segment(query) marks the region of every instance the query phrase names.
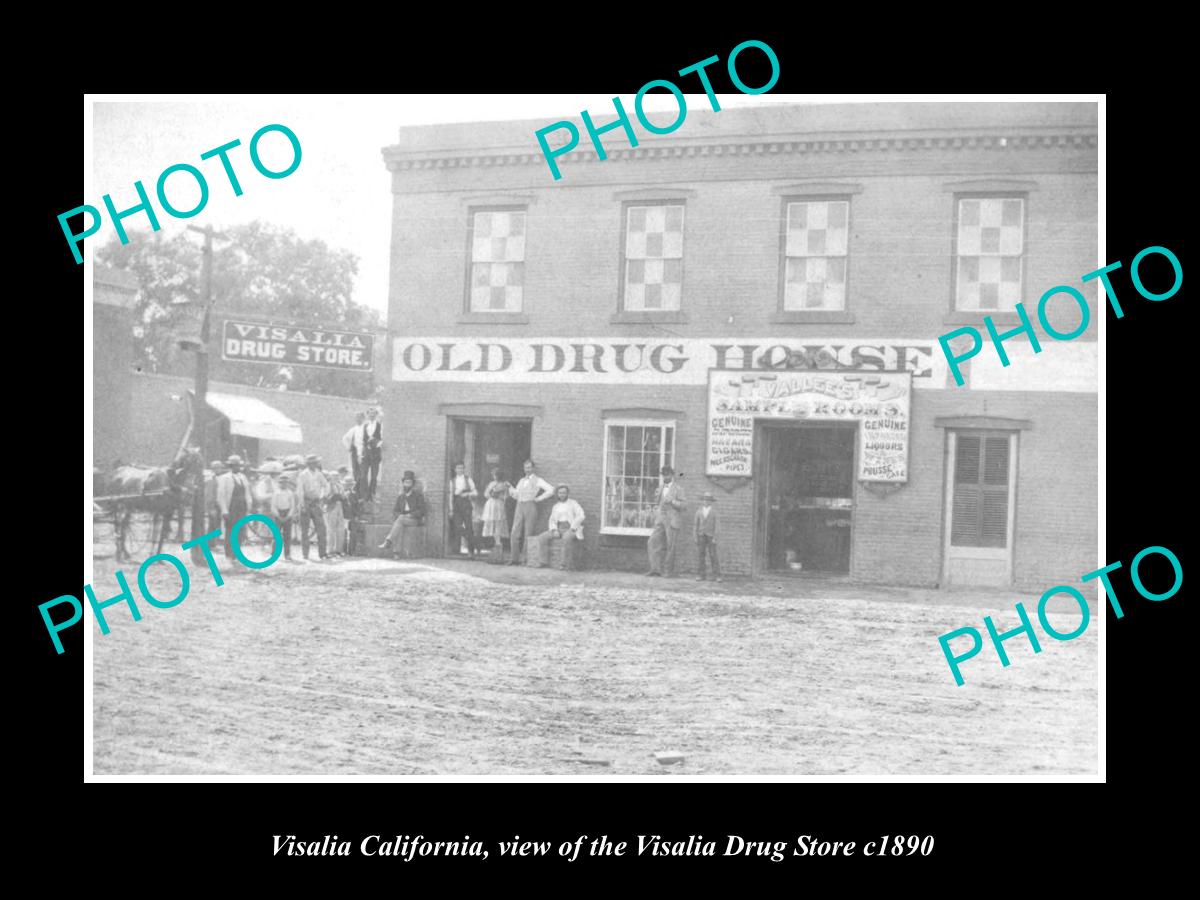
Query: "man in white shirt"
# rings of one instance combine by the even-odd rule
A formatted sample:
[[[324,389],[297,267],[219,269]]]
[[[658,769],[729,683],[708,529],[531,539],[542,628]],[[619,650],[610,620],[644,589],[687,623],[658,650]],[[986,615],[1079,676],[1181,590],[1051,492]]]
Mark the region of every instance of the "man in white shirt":
[[[569,497],[569,486],[561,483],[556,490],[557,501],[550,514],[547,531],[538,536],[537,552],[539,559],[537,567],[544,567],[549,565],[551,542],[560,539],[563,543],[563,554],[559,569],[573,569],[576,546],[583,538],[584,511],[578,502]]]
[[[457,556],[461,553],[463,537],[465,538],[470,558],[476,559],[476,548],[473,521],[473,501],[478,495],[475,484],[470,476],[466,474],[465,464],[460,462],[455,464],[454,474],[449,481],[450,501],[450,514],[452,553]]]
[[[534,537],[537,515],[537,503],[554,495],[554,489],[550,484],[535,473],[535,467],[532,460],[524,460],[525,475],[514,487],[510,488],[510,494],[517,502],[510,538],[510,556],[509,565],[518,565],[523,544],[528,555]]]
[[[307,561],[310,547],[309,530],[310,522],[315,527],[318,545],[319,559],[324,560],[326,556],[326,533],[324,517],[323,501],[330,491],[328,481],[322,470],[320,457],[315,454],[308,454],[305,459],[307,468],[301,470],[297,478],[297,491],[300,515],[301,535],[303,556]]]
[[[363,451],[363,435],[364,413],[360,412],[356,414],[356,424],[350,428],[342,438],[342,442],[350,457],[352,471],[355,484],[359,482],[361,476],[360,469]]]
[[[231,538],[234,524],[247,514],[251,500],[251,486],[246,476],[242,473],[243,461],[241,457],[235,454],[226,459],[227,471],[217,477],[216,499],[224,525],[224,546],[226,558],[232,559]]]

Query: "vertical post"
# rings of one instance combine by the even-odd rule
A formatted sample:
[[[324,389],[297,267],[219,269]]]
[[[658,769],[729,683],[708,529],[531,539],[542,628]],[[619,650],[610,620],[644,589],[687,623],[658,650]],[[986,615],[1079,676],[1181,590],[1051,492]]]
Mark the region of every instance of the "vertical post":
[[[194,226],[188,227],[205,235],[202,258],[203,313],[200,336],[200,345],[196,350],[196,364],[194,394],[193,425],[201,456],[200,464],[194,480],[194,491],[192,511],[192,538],[197,538],[206,532],[206,511],[204,481],[204,465],[209,453],[208,428],[206,399],[209,371],[210,317],[212,301],[212,245],[214,233],[211,225],[202,229]],[[198,566],[205,562],[202,549],[198,546],[191,549],[192,560]]]

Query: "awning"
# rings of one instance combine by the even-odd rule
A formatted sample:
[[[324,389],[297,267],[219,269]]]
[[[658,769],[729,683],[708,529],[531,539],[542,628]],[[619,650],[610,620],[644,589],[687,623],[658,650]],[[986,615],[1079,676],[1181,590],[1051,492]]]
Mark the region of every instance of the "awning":
[[[207,403],[230,420],[230,433],[243,436],[281,442],[299,444],[303,441],[300,425],[266,403],[254,397],[211,392],[206,393]]]

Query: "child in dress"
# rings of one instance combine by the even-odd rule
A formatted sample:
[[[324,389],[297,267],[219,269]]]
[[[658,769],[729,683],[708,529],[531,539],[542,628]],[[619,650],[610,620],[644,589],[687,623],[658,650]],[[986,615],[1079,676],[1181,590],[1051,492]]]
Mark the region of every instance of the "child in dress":
[[[486,487],[484,493],[486,500],[482,515],[483,526],[482,533],[485,538],[490,537],[494,540],[494,557],[500,557],[504,554],[501,539],[508,536],[509,528],[506,503],[511,486],[499,468],[492,468],[492,480]]]

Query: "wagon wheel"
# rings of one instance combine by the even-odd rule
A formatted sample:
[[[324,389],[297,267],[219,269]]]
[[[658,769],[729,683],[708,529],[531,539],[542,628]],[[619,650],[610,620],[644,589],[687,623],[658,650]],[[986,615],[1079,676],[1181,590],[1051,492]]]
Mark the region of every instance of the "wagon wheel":
[[[125,550],[127,554],[134,557],[143,558],[153,553],[157,546],[158,532],[161,527],[161,519],[148,512],[134,512],[130,518],[124,534],[124,540]]]
[[[264,544],[273,546],[274,540],[273,532],[263,520],[253,519],[242,529],[241,539],[244,543],[258,545]]]
[[[93,511],[93,543],[92,552],[93,558],[105,558],[115,555],[116,549],[117,532],[114,514],[110,511]]]

